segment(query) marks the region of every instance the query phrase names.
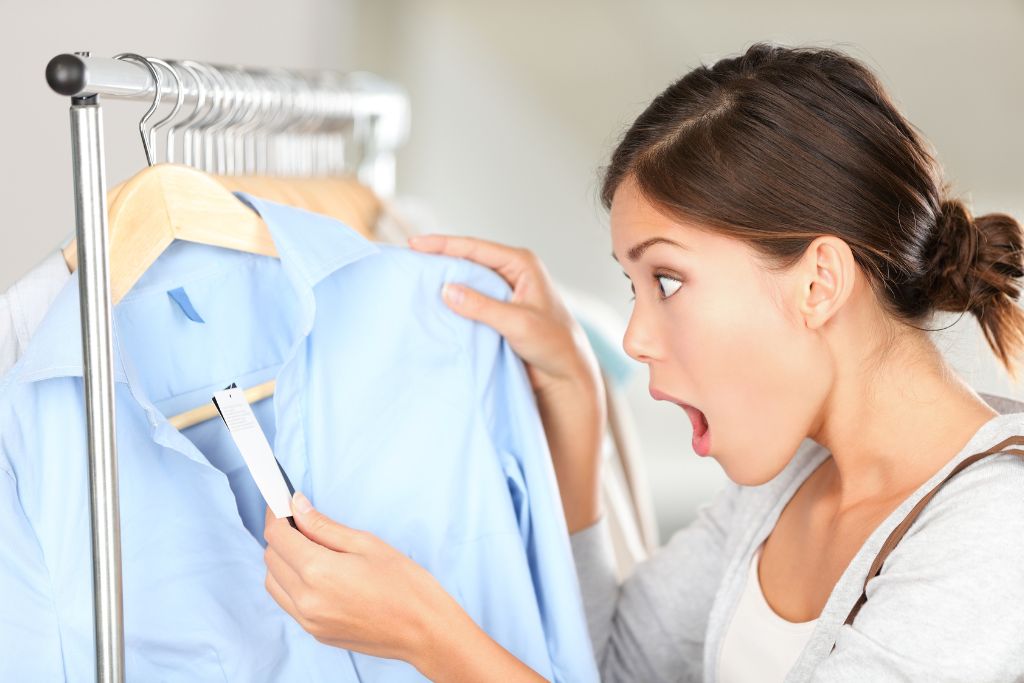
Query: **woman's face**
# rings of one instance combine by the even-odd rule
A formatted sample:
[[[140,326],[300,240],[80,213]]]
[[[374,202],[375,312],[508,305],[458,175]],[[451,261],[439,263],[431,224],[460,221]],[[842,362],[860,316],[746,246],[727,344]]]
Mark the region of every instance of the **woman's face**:
[[[613,253],[635,290],[635,303],[622,346],[630,356],[648,366],[652,396],[681,405],[694,428],[693,445],[697,454],[714,456],[732,480],[743,485],[763,484],[783,469],[814,424],[827,395],[831,374],[827,352],[816,334],[805,325],[800,312],[801,285],[797,278],[768,270],[752,249],[742,242],[665,216],[643,198],[632,179],[626,179],[617,189],[611,209]]]

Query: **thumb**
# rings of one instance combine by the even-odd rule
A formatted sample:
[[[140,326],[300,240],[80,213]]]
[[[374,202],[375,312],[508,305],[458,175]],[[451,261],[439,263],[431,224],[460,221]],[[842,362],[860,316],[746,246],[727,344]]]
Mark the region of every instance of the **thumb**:
[[[299,531],[309,539],[320,545],[339,552],[362,553],[365,547],[365,533],[340,524],[331,519],[314,508],[306,496],[297,491],[292,498],[292,509],[294,518]]]
[[[520,327],[526,312],[520,305],[498,300],[462,285],[448,283],[443,286],[442,296],[448,306],[455,312],[465,317],[485,324],[493,328],[504,337],[509,338],[512,332]]]

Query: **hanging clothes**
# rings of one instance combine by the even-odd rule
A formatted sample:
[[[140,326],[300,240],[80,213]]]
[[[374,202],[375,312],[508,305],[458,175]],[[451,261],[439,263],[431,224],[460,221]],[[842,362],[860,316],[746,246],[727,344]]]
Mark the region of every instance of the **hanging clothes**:
[[[554,473],[524,366],[495,331],[452,314],[439,298],[443,282],[462,282],[497,298],[509,297],[507,285],[493,272],[465,261],[375,245],[332,219],[238,194],[264,217],[274,239],[280,260],[184,242],[173,243],[113,311],[127,676],[130,680],[253,681],[423,681],[419,673],[403,662],[360,655],[321,644],[299,628],[265,593],[262,533],[264,506],[224,428],[214,420],[179,432],[165,418],[200,404],[232,380],[248,387],[276,377],[275,396],[253,406],[286,473],[320,510],[349,526],[369,530],[425,566],[494,639],[549,680],[597,681]],[[94,666],[88,484],[77,293],[74,280],[60,293],[20,362],[0,382],[0,535],[6,543],[0,569],[0,680],[78,680],[91,676]]]
[[[0,376],[7,372],[21,356],[54,299],[70,278],[71,274],[60,250],[49,255],[0,295]]]
[[[559,291],[572,314],[582,327],[605,375],[611,382],[614,387],[622,388],[645,366],[630,358],[623,350],[622,341],[627,321],[617,314],[613,308],[593,295],[583,291],[560,285]]]

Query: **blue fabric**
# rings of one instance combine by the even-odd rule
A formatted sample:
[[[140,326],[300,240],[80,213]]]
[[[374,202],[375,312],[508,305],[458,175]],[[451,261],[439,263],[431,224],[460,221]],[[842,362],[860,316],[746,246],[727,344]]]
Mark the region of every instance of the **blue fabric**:
[[[151,267],[113,312],[127,677],[133,681],[423,681],[411,666],[324,646],[300,629],[265,593],[262,534],[264,505],[220,419],[178,431],[164,418],[208,402],[214,391],[234,381],[245,388],[276,377],[275,396],[253,407],[285,472],[322,511],[346,524],[372,531],[425,566],[498,642],[550,680],[597,681],[565,525],[547,447],[523,365],[495,332],[450,313],[439,298],[443,282],[462,282],[501,299],[510,291],[496,274],[467,262],[373,244],[332,219],[238,194],[266,219],[281,260],[177,241]],[[26,353],[0,386],[0,680],[92,680],[94,666],[87,459],[83,410],[77,284],[73,279],[56,300]],[[178,288],[206,323],[197,325],[168,293]]]
[[[178,287],[169,291],[168,294],[190,320],[200,323],[204,323],[204,320],[194,307],[183,287]]]

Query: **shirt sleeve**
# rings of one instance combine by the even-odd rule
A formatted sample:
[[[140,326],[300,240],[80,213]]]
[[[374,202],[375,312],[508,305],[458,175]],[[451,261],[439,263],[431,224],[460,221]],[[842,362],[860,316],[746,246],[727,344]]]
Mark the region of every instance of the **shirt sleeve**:
[[[699,508],[697,519],[674,535],[668,543],[639,565],[621,586],[617,582],[607,523],[603,518],[593,525],[572,535],[571,540],[592,641],[603,681],[698,681],[702,678],[704,639],[709,613],[724,570],[726,538],[732,523],[739,487],[729,483],[713,500]]]
[[[64,680],[59,630],[49,582],[49,576],[38,541],[18,497],[17,481],[0,454],[0,537],[3,541],[3,548],[0,552],[0,664],[0,681],[53,681]]]
[[[460,335],[468,350],[479,406],[493,448],[503,468],[527,561],[554,681],[595,681],[597,674],[557,483],[537,405],[523,362],[494,330],[484,325],[473,324],[462,329]],[[504,280],[491,271],[463,260],[452,278],[495,299],[507,300],[512,293]]]
[[[867,584],[867,600],[851,625],[840,627],[834,651],[815,669],[812,679],[815,683],[880,680],[993,683],[997,681],[1024,680],[1024,459],[1010,455],[995,455],[960,472],[936,494],[886,560],[879,575]]]

